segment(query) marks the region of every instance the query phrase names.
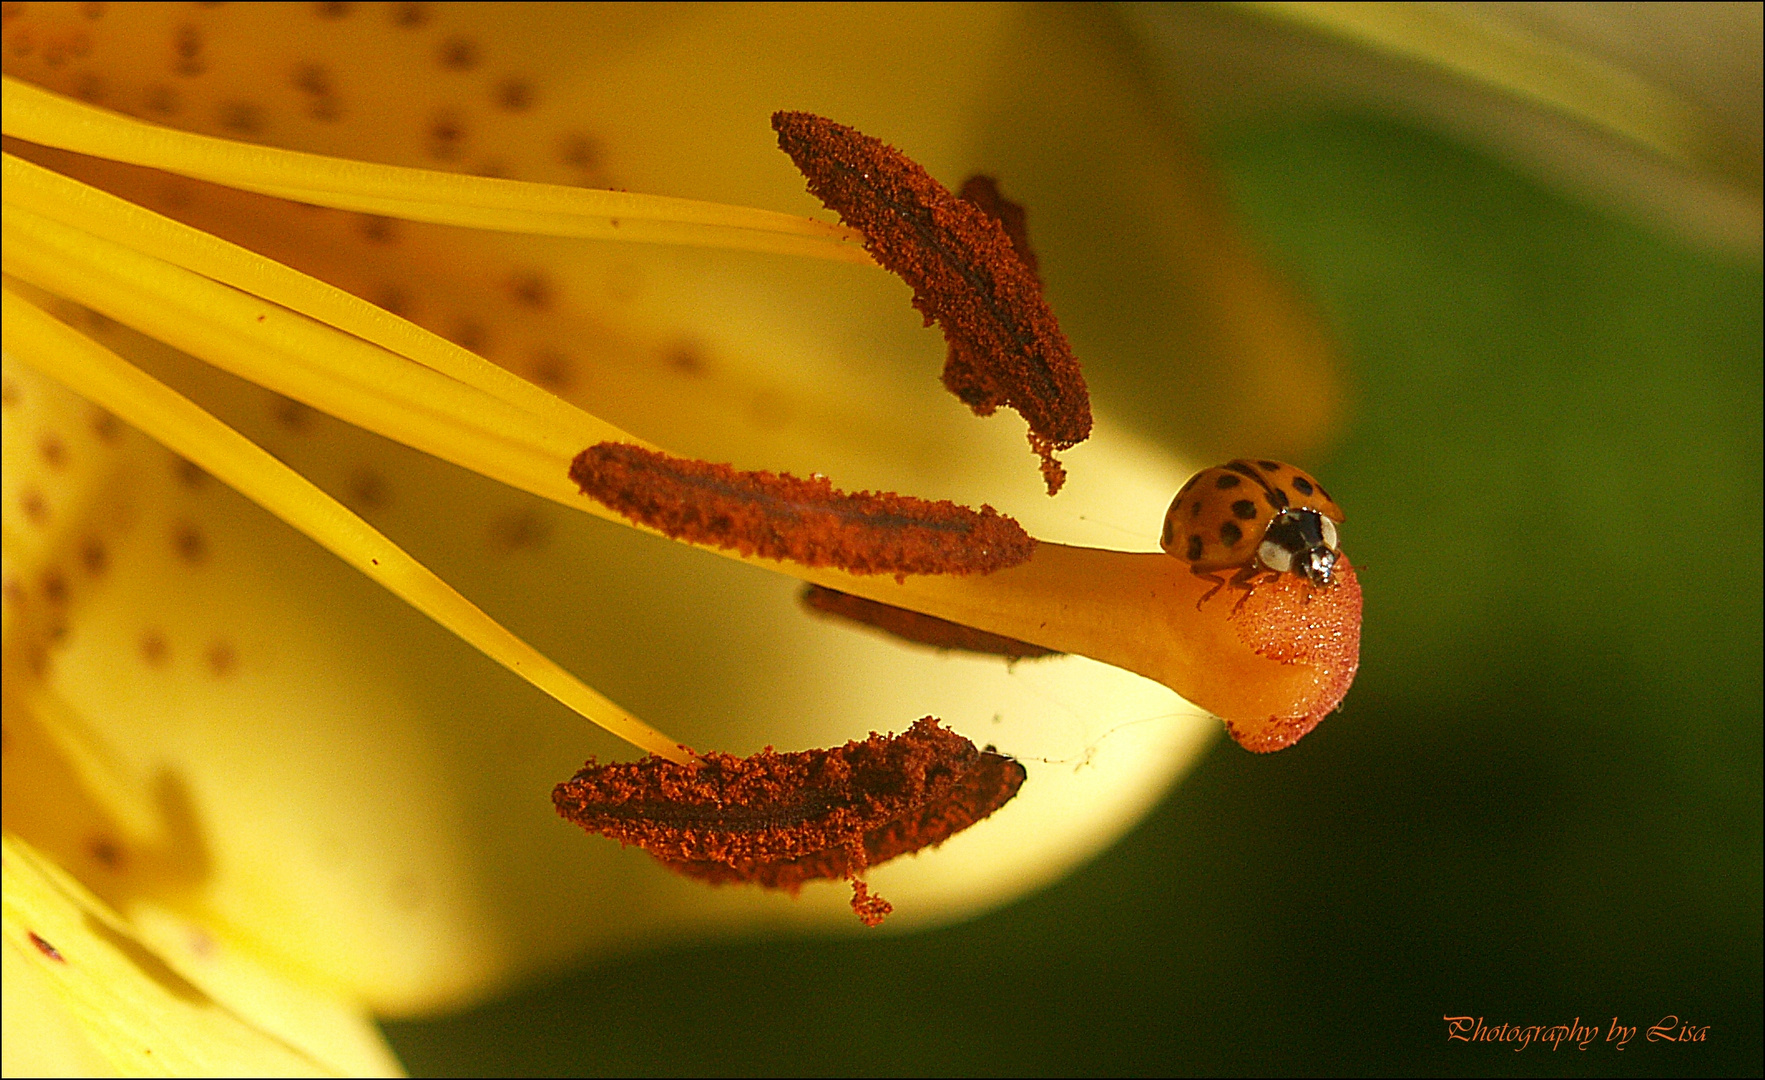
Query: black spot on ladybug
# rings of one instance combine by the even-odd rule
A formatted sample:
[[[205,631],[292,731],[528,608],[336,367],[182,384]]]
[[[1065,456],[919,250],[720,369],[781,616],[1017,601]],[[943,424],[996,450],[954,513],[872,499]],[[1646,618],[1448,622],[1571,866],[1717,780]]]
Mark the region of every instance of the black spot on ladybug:
[[[1327,500],[1334,501],[1327,491],[1320,482],[1314,485],[1318,495]]]
[[[1228,522],[1220,528],[1220,537],[1223,544],[1228,548],[1236,546],[1243,537],[1243,530],[1234,522]]]
[[[1262,460],[1257,463],[1260,468],[1269,473],[1278,473],[1282,467],[1280,463],[1266,460]]]
[[[1191,561],[1198,561],[1202,558],[1204,547],[1202,538],[1198,535],[1191,535],[1188,540],[1187,549],[1187,558]]]
[[[1191,511],[1190,515],[1192,520],[1199,517],[1202,509],[1202,500],[1196,499],[1191,505]]]
[[[1242,481],[1238,476],[1228,473],[1219,476],[1215,481],[1215,485],[1216,489],[1228,489],[1236,487],[1240,485]]]
[[[1232,461],[1222,467],[1226,469],[1262,483],[1262,478],[1250,464],[1240,461]]]
[[[1167,518],[1164,525],[1161,537],[1161,547],[1169,548],[1173,541],[1173,533],[1171,521]]]
[[[1301,494],[1309,496],[1314,493],[1314,488],[1312,484],[1303,477],[1295,477],[1291,480],[1293,485]]]
[[[1271,488],[1267,494],[1267,501],[1277,512],[1284,510],[1289,506],[1289,498],[1285,492],[1277,488]]]
[[[1242,520],[1249,520],[1255,517],[1257,513],[1255,505],[1252,500],[1237,500],[1231,505],[1234,516]]]

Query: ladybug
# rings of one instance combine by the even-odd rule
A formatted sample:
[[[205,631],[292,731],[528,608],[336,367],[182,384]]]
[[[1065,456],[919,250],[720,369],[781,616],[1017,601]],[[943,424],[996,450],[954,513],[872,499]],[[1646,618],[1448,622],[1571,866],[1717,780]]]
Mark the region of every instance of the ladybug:
[[[1343,512],[1315,477],[1291,465],[1269,460],[1238,459],[1197,473],[1178,491],[1165,516],[1160,544],[1166,552],[1188,564],[1194,574],[1217,584],[1197,602],[1197,607],[1229,584],[1246,588],[1246,600],[1258,576],[1294,573],[1317,587],[1330,587],[1339,555],[1337,524],[1343,520]],[[1216,572],[1237,569],[1229,581]]]

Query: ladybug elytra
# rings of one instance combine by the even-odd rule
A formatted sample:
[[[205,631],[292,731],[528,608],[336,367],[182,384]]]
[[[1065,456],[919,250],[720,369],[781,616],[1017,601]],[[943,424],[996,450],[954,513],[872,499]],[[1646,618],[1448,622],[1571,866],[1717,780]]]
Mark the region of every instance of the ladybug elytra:
[[[1316,479],[1292,465],[1268,460],[1239,459],[1198,472],[1179,490],[1166,514],[1160,544],[1166,552],[1188,564],[1195,574],[1216,584],[1197,604],[1197,607],[1229,584],[1246,588],[1246,599],[1258,576],[1292,573],[1321,588],[1332,584],[1339,554],[1337,526],[1344,513]],[[1229,581],[1217,572],[1236,569]]]

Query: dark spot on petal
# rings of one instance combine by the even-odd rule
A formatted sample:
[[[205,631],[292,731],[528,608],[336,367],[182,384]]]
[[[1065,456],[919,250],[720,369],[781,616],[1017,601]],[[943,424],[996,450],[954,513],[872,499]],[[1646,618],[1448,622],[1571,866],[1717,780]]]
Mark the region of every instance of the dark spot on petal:
[[[465,71],[477,67],[480,57],[477,43],[468,38],[454,37],[443,42],[438,53],[438,61],[444,68],[457,71]]]
[[[287,398],[280,398],[275,405],[273,414],[277,423],[289,431],[304,432],[311,428],[313,411],[303,403]]]
[[[266,126],[262,108],[252,102],[223,102],[217,109],[217,118],[220,125],[224,130],[237,134],[254,135],[262,133]]]
[[[396,222],[390,218],[374,215],[363,215],[358,220],[358,234],[372,243],[383,244],[391,243],[395,238]]]
[[[437,113],[431,120],[426,131],[426,146],[428,155],[435,160],[447,161],[456,160],[461,154],[466,132],[463,119],[457,111],[449,109]]]
[[[482,325],[471,321],[464,321],[457,325],[451,334],[446,335],[449,340],[467,350],[482,355],[488,346],[488,333]]]
[[[1292,486],[1303,495],[1309,496],[1314,493],[1314,487],[1305,477],[1297,476],[1292,479]]]
[[[188,489],[200,489],[208,479],[208,474],[199,465],[186,459],[178,457],[174,465],[174,474],[181,485]]]
[[[513,299],[523,306],[542,311],[550,309],[554,301],[553,289],[549,281],[539,273],[523,272],[515,275],[509,283],[509,290]]]
[[[46,434],[39,440],[38,451],[45,465],[52,471],[59,471],[67,465],[69,456],[65,445],[57,435]]]
[[[551,521],[532,508],[523,508],[497,518],[490,526],[490,538],[492,547],[508,551],[515,551],[540,548],[550,537],[552,529]]]
[[[1199,561],[1202,557],[1204,549],[1204,543],[1202,537],[1198,535],[1191,535],[1188,539],[1186,555],[1189,561]]]
[[[93,860],[107,870],[114,871],[119,868],[123,860],[123,852],[116,842],[106,836],[92,837],[87,843],[87,851]]]
[[[667,356],[667,365],[673,371],[679,374],[694,377],[704,376],[707,366],[701,352],[692,344],[682,344],[670,350]]]
[[[396,316],[408,318],[411,306],[410,297],[402,287],[391,284],[376,294],[375,304],[384,310]]]
[[[191,565],[199,565],[205,561],[208,552],[206,539],[198,527],[188,522],[181,522],[174,526],[172,539],[174,551],[179,559]]]
[[[316,96],[325,96],[334,92],[334,86],[329,70],[322,65],[314,63],[303,63],[295,69],[293,77],[294,86],[305,94]]]
[[[493,90],[493,100],[498,108],[510,112],[523,112],[529,110],[534,105],[534,92],[530,84],[520,79],[508,78],[498,82]]]
[[[48,502],[40,491],[34,488],[27,488],[19,495],[19,505],[24,518],[33,525],[42,526],[48,522],[50,515]]]
[[[559,149],[559,159],[563,164],[585,170],[597,168],[601,158],[601,149],[599,141],[590,135],[579,133],[564,136]]]
[[[79,554],[80,562],[87,575],[93,578],[101,578],[108,567],[108,552],[101,540],[95,537],[87,537],[80,543]]]
[[[141,636],[138,644],[143,659],[150,667],[163,668],[169,660],[169,646],[163,634],[157,630],[147,630]]]
[[[59,569],[49,568],[44,571],[39,580],[39,588],[44,598],[49,604],[58,606],[66,602],[68,589],[66,579]]]
[[[203,74],[206,69],[206,64],[202,57],[203,49],[203,40],[201,30],[193,24],[186,24],[177,28],[174,33],[173,48],[174,58],[172,69],[176,74],[184,76],[195,76]]]
[[[162,84],[150,87],[145,91],[143,99],[146,110],[151,114],[166,117],[178,114],[182,107],[181,99],[177,91],[171,86]]]
[[[1235,517],[1244,520],[1249,520],[1255,517],[1257,513],[1255,505],[1251,500],[1244,499],[1235,501],[1232,505],[1232,511]]]
[[[1219,530],[1222,544],[1229,548],[1236,546],[1243,539],[1243,530],[1234,522],[1226,522]]]
[[[230,644],[223,641],[212,643],[204,654],[204,659],[211,674],[218,678],[223,678],[231,674],[237,666],[237,653]]]
[[[570,388],[575,382],[575,374],[572,363],[567,355],[554,349],[546,349],[535,354],[531,377],[534,382],[556,392],[561,392]]]
[[[108,85],[103,77],[95,73],[87,72],[77,77],[73,87],[74,96],[85,102],[93,104],[101,102],[108,94]]]
[[[53,945],[33,931],[27,931],[29,939],[34,946],[44,955],[50,959],[62,963],[66,963],[65,959]]]
[[[385,508],[390,503],[390,493],[387,483],[382,477],[370,470],[360,469],[352,475],[349,482],[348,497],[351,505],[364,511],[373,511]]]

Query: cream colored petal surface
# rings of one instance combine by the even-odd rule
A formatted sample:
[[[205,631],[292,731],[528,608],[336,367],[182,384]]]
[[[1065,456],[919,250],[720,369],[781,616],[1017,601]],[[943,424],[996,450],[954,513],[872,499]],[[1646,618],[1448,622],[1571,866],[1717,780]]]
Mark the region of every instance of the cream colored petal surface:
[[[7,833],[4,847],[4,927],[8,1005],[7,1074],[81,1072],[88,1068],[105,1075],[402,1075],[370,1019],[361,1011],[283,981],[241,958],[223,955],[227,946],[199,929],[164,921],[146,931],[122,918],[41,853]],[[191,934],[203,935],[196,948],[189,947]],[[30,1043],[39,1036],[52,1041],[45,1046]],[[174,937],[170,951],[158,939]]]
[[[1049,501],[1015,415],[978,420],[937,385],[944,343],[910,308],[907,287],[874,269],[739,253],[502,236],[305,208],[144,171],[21,151],[294,265],[412,319],[672,451],[1001,508],[1045,538],[1151,551],[1166,501],[1190,470],[1168,447],[1173,433],[1236,429],[1263,452],[1302,457],[1336,418],[1328,351],[1310,318],[1233,253],[1197,277],[1184,239],[1225,234],[1139,93],[1126,54],[1093,22],[1059,23],[1012,8],[486,8],[363,6],[330,23],[307,7],[112,8],[100,19],[9,23],[8,72],[190,130],[399,164],[617,187],[802,213],[816,211],[766,125],[776,108],[817,110],[900,144],[951,185],[984,168],[1027,204],[1053,298],[1094,378],[1099,434],[1067,457],[1073,481]],[[55,857],[127,898],[164,893],[287,963],[397,1013],[455,1002],[587,948],[628,948],[669,936],[792,926],[860,933],[840,885],[812,886],[797,900],[749,889],[709,890],[554,818],[548,790],[589,756],[627,754],[248,504],[125,432],[109,499],[79,521],[119,521],[103,576],[68,607],[61,636],[39,633],[43,686],[109,767],[141,792],[115,811],[125,850],[180,852],[172,886],[98,864],[87,836],[56,834]],[[792,581],[544,503],[316,414],[108,325],[93,334],[215,412],[351,506],[507,626],[636,714],[699,747],[740,753],[833,744],[930,715],[1026,761],[1031,777],[1018,801],[942,849],[876,871],[874,883],[898,908],[887,927],[907,930],[1007,901],[1098,851],[1141,815],[1218,728],[1155,683],[1077,657],[1007,664],[940,654],[804,615]],[[1288,373],[1240,414],[1146,415],[1131,386],[1184,349],[1224,369],[1255,356]],[[79,56],[49,66],[42,49],[80,40]],[[1054,56],[1052,83],[1025,56]]]

